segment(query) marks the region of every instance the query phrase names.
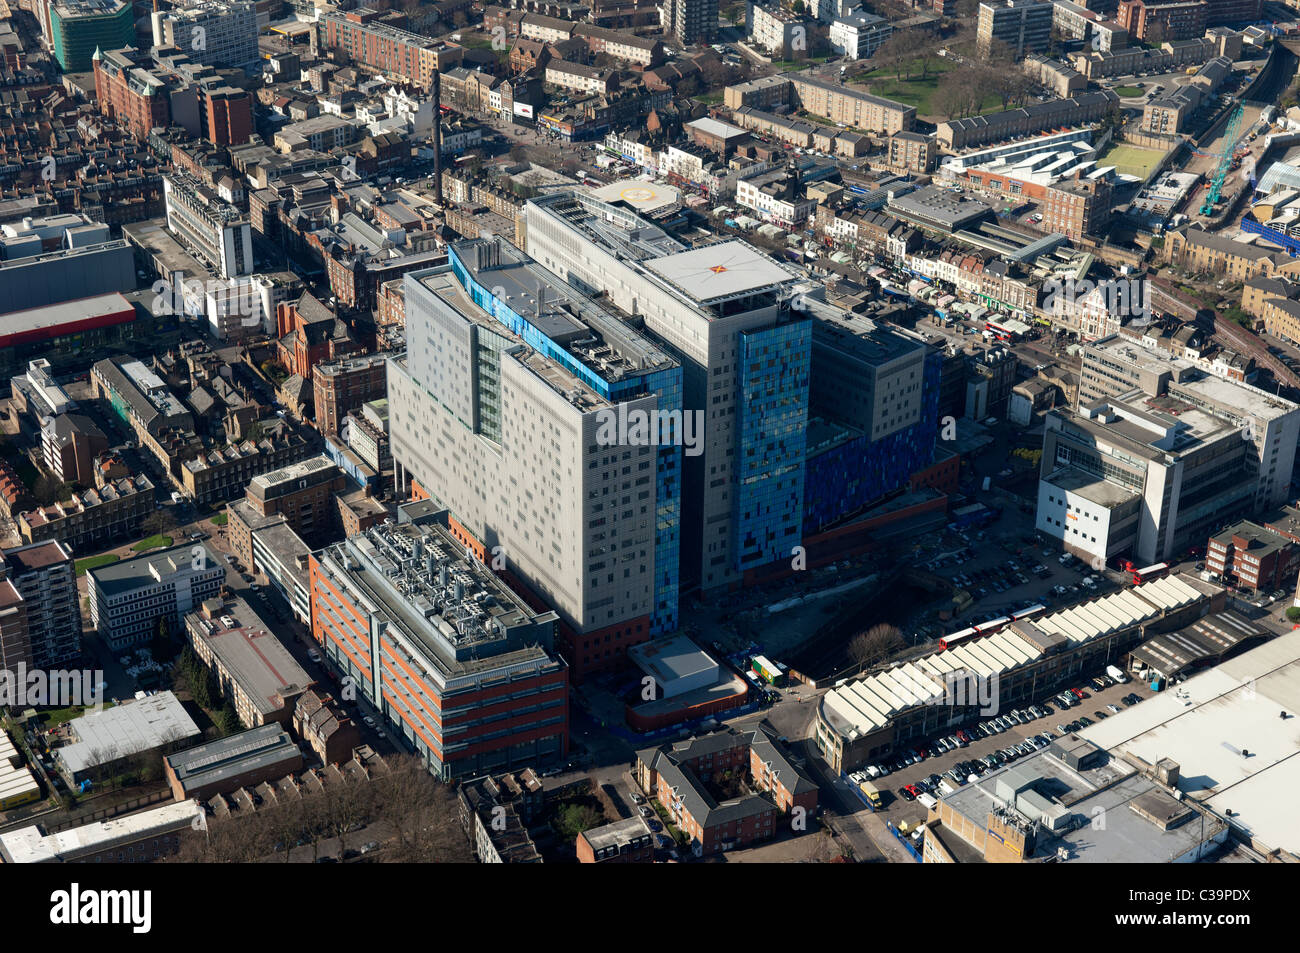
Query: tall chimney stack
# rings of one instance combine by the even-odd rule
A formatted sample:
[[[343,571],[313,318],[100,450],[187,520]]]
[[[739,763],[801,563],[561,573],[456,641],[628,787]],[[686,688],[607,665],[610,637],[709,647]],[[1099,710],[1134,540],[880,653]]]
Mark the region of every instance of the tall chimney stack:
[[[441,159],[441,111],[440,88],[440,72],[435,69],[432,79],[433,106],[434,114],[433,131],[435,194],[435,199],[439,207],[443,206],[443,192],[441,176],[442,172]]]

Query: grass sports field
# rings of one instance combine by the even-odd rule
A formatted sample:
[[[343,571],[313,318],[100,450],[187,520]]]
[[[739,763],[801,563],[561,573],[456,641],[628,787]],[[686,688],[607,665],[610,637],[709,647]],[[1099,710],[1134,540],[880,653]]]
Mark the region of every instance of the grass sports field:
[[[1115,144],[1098,159],[1097,166],[1114,166],[1117,172],[1136,176],[1143,179],[1147,176],[1164,155],[1158,150],[1122,144]]]
[[[915,106],[919,116],[937,116],[932,100],[938,88],[942,74],[953,68],[954,64],[944,59],[935,58],[929,62],[927,79],[921,79],[920,63],[914,63],[910,69],[902,71],[904,78],[900,81],[893,69],[877,69],[858,74],[854,82],[869,84],[871,94]],[[990,96],[982,103],[981,114],[1002,110],[1002,102],[997,96]]]

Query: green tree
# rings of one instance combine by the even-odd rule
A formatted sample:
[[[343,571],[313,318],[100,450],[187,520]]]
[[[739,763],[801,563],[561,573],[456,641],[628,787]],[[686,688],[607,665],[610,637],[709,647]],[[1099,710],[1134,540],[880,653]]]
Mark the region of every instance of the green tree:
[[[232,735],[243,729],[232,703],[228,699],[216,717],[215,722],[222,736]]]
[[[1293,623],[1300,622],[1300,607],[1295,606],[1287,607],[1285,614],[1287,619]]]

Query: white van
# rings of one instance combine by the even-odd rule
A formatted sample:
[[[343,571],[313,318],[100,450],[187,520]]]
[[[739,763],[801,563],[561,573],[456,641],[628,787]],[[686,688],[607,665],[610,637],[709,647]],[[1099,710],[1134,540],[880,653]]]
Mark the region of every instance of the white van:
[[[937,806],[937,800],[931,795],[927,793],[922,793],[917,798],[917,802],[921,804],[927,811],[935,809]]]
[[[939,782],[939,789],[946,795],[951,795],[955,793],[956,789],[950,780],[944,779]]]

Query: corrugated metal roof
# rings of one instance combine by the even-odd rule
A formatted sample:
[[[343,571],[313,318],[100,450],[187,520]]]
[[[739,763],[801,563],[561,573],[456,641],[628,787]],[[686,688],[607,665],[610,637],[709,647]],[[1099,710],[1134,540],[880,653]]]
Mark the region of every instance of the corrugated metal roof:
[[[943,697],[948,673],[964,671],[986,676],[1008,672],[1039,657],[1039,650],[1010,628],[996,634],[929,655],[832,690],[825,697],[826,708],[861,734],[883,727],[899,712]],[[1062,636],[1077,645],[1155,618],[1165,611],[1181,608],[1204,597],[1201,592],[1174,575],[1113,593],[1030,620],[1043,632]]]

